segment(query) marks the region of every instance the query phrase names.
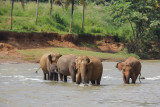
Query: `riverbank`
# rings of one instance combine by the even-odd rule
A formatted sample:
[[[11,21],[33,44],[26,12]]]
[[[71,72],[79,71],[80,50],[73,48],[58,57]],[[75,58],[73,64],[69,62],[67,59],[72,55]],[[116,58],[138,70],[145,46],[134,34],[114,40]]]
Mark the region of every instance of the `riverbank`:
[[[105,36],[107,37],[102,36],[98,36],[87,34],[79,35],[67,34],[61,35],[57,33],[26,33],[22,32],[18,33],[16,32],[12,32],[0,31],[0,62],[18,62],[22,63],[29,62],[39,62],[40,57],[44,54],[49,52],[53,52],[62,54],[63,55],[70,54],[74,54],[78,56],[81,55],[95,56],[103,60],[116,61],[118,61],[125,60],[127,57],[132,56],[139,58],[137,55],[133,54],[129,54],[121,50],[125,50],[124,49],[123,43],[119,42],[118,38],[114,36]]]

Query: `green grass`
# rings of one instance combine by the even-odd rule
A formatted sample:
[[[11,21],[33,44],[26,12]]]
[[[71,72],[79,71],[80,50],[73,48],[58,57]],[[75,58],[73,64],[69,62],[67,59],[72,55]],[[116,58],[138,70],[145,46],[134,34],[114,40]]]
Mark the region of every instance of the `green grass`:
[[[115,54],[111,53],[109,53],[96,52],[90,51],[80,50],[69,48],[47,48],[43,49],[34,49],[20,50],[16,50],[23,55],[26,55],[27,57],[23,59],[26,60],[39,60],[42,55],[49,52],[59,53],[63,55],[70,54],[74,54],[78,56],[83,55],[92,56],[103,59],[110,60],[124,60],[130,56],[134,56],[139,59],[139,56],[138,56],[134,54],[130,54],[122,52],[116,53]]]
[[[22,32],[56,32],[62,34],[68,33],[69,29],[71,14],[71,5],[67,10],[63,10],[61,6],[53,5],[52,17],[50,20],[49,13],[49,4],[47,3],[39,3],[39,13],[38,20],[37,24],[35,24],[36,12],[36,2],[31,2],[25,3],[25,10],[23,10],[20,2],[16,2],[14,3],[13,16],[13,30],[11,31]],[[117,35],[120,37],[127,37],[132,34],[131,33],[131,29],[128,23],[124,24],[124,26],[122,27],[118,27],[113,24],[111,15],[109,15],[109,10],[106,9],[107,7],[88,5],[86,9],[85,10],[85,21],[84,25],[85,25],[84,33],[96,35]],[[11,3],[8,1],[1,1],[0,4],[0,30],[10,31],[10,21]],[[82,33],[81,22],[82,24],[82,7],[81,5],[77,6],[76,4],[75,8],[73,20],[72,32],[73,34],[77,34]]]

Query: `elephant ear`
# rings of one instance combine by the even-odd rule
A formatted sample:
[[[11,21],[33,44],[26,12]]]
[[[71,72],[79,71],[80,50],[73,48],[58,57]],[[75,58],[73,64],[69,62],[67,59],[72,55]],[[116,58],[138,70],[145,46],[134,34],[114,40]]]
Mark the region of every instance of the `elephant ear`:
[[[74,68],[72,69],[76,69],[76,62],[73,62],[71,66]]]
[[[81,59],[80,55],[79,58],[78,56],[75,60],[76,66],[77,71],[80,67]]]
[[[122,71],[124,65],[123,62],[118,62],[116,66],[116,68],[120,71]]]
[[[87,59],[86,59],[89,64],[90,62],[90,60],[87,56]]]
[[[52,54],[48,55],[49,62],[52,64],[53,63],[52,59],[52,55],[50,55]]]
[[[78,60],[78,56],[75,60],[76,65],[76,69],[80,68],[79,67]]]
[[[93,62],[87,57],[88,64],[87,65],[87,69],[92,69]]]

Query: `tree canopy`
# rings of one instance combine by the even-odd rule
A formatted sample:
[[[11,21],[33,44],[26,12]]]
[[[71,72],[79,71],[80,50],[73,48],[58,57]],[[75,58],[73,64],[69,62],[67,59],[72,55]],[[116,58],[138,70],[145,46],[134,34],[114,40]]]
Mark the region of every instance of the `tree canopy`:
[[[157,0],[118,0],[112,0],[111,4],[110,5],[111,15],[113,16],[113,20],[117,26],[121,26],[124,23],[128,21],[129,22],[132,29],[133,34],[130,38],[129,36],[128,51],[131,52],[140,54],[144,52],[149,52],[153,51],[157,52],[159,50],[154,50],[152,46],[154,45],[156,46],[154,47],[159,46],[154,44],[158,44],[160,41],[158,41],[160,38],[159,31],[160,33],[160,10]],[[146,47],[147,46],[148,46],[150,47]],[[150,42],[150,46],[149,45]]]

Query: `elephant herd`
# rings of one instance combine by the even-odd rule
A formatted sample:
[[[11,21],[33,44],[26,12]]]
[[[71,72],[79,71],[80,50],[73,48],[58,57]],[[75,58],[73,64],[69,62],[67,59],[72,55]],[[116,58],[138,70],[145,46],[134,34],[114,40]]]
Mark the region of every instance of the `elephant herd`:
[[[43,75],[44,80],[51,80],[58,81],[59,79],[60,78],[61,81],[67,82],[67,76],[71,76],[72,80],[72,82],[76,82],[76,84],[81,84],[79,83],[88,84],[89,84],[90,81],[93,84],[101,85],[100,84],[103,71],[103,66],[101,60],[97,58],[89,56],[76,56],[71,54],[67,55],[62,55],[54,53],[48,53],[44,55],[43,55],[40,60],[40,68],[42,69],[44,76]],[[118,71],[122,71],[124,84],[125,83],[129,84],[130,82],[129,83],[130,78],[132,79],[132,83],[135,84],[136,80],[139,75],[141,75],[141,64],[135,57],[131,56],[126,61],[117,63],[116,68],[120,70]],[[58,79],[58,74],[59,76],[59,78]],[[45,76],[48,75],[48,77]]]

